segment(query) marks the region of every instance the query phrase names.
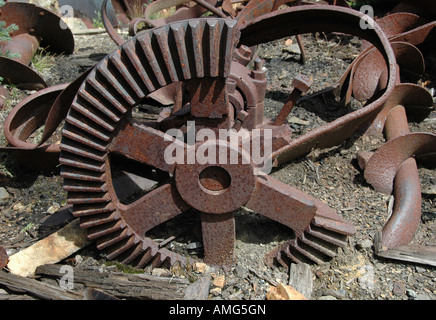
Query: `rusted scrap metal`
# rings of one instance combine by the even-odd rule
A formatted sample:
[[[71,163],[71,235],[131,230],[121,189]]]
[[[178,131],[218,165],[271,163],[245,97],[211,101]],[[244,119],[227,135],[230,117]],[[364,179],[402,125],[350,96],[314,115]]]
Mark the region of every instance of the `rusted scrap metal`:
[[[432,39],[433,35],[432,33],[436,25],[436,21],[429,21],[411,13],[395,13],[376,20],[377,24],[382,28],[392,45],[401,70],[416,76],[422,74],[424,67],[424,61],[422,55],[416,46]],[[361,54],[352,62],[345,73],[334,87],[334,92],[338,100],[341,100],[344,105],[349,104],[352,97],[362,101],[368,100],[376,92],[381,92],[386,88],[387,70],[379,51],[367,42],[363,40]]]
[[[82,227],[88,229],[89,237],[97,241],[97,247],[108,252],[108,257],[140,267],[186,262],[184,257],[161,248],[147,234],[152,228],[178,216],[190,208],[201,213],[204,254],[204,260],[212,264],[227,265],[234,261],[235,226],[233,212],[242,206],[249,208],[292,229],[296,237],[271,254],[271,259],[286,265],[290,262],[308,261],[319,262],[334,255],[333,247],[344,245],[346,236],[354,233],[354,227],[324,203],[268,176],[257,177],[254,164],[240,165],[167,164],[164,159],[164,150],[174,139],[167,141],[159,126],[178,129],[189,120],[195,120],[200,128],[232,128],[238,119],[243,129],[270,128],[279,135],[272,138],[276,146],[275,154],[280,154],[291,145],[300,154],[310,150],[322,140],[324,145],[339,142],[351,135],[357,124],[367,122],[375,117],[392,91],[396,80],[396,61],[388,40],[380,28],[362,32],[359,22],[363,15],[355,10],[325,6],[302,6],[282,10],[247,21],[238,28],[234,19],[205,19],[178,22],[142,33],[126,42],[93,70],[83,84],[73,103],[64,127],[60,161],[62,165],[61,175],[65,178],[64,188],[68,193],[69,202],[74,205],[74,215],[81,218]],[[231,59],[240,31],[240,43],[250,46],[289,36],[321,30],[346,32],[367,38],[383,51],[389,70],[388,91],[372,104],[359,111],[300,138],[290,141],[280,135],[289,126],[272,126],[263,116],[263,102],[266,84],[265,75],[260,62],[255,70],[251,70]],[[111,154],[116,154],[144,165],[150,165],[174,176],[143,196],[127,205],[120,205],[109,174]],[[179,81],[195,87],[188,89],[183,108],[150,128],[138,125],[128,114],[129,109],[151,93],[164,86]],[[210,91],[200,97],[196,95],[198,79],[207,84]],[[225,142],[218,140],[206,141],[209,148],[220,147]],[[128,81],[123,82],[115,81],[114,68]],[[218,114],[207,106],[212,103],[220,105]],[[78,143],[70,138],[73,134],[83,137]],[[236,114],[228,106],[230,101],[235,104]],[[305,23],[310,15],[317,23]],[[172,57],[171,52],[178,52],[179,60]],[[210,44],[200,50],[200,43]],[[239,151],[238,156],[241,160],[245,155]],[[115,99],[104,99],[100,97],[119,97]],[[228,93],[224,84],[230,85]]]
[[[11,34],[12,39],[6,43],[0,44],[1,51],[16,55],[12,58],[1,57],[0,62],[0,76],[4,79],[4,83],[13,84],[20,88],[27,89],[34,89],[38,90],[47,86],[44,80],[34,71],[29,66],[35,53],[40,46],[47,49],[50,52],[59,54],[63,53],[70,54],[74,51],[74,38],[69,28],[62,28],[61,18],[52,12],[33,4],[12,2],[7,2],[0,10],[0,20],[5,21],[6,25],[16,24],[19,28]]]
[[[401,248],[402,251],[406,251],[413,239],[420,223],[421,213],[421,188],[415,155],[431,153],[436,152],[436,135],[428,133],[410,133],[405,109],[402,105],[398,105],[390,110],[385,125],[385,134],[388,142],[371,155],[365,161],[361,161],[361,165],[365,170],[365,178],[378,191],[389,194],[393,194],[395,200],[392,213],[382,230],[375,235],[374,244],[377,255],[403,260],[401,255],[392,255],[388,252]],[[429,263],[433,265],[436,257],[433,250],[426,250],[424,246],[412,246],[413,250],[404,255],[407,261],[411,261],[412,251],[427,252],[428,259],[420,260],[421,263]]]
[[[205,262],[216,265],[228,265],[234,263],[235,220],[233,212],[243,206],[292,229],[295,236],[265,257],[269,263],[277,262],[285,267],[291,262],[321,262],[335,255],[334,248],[346,245],[346,237],[354,233],[354,228],[326,204],[269,176],[257,176],[258,168],[252,163],[237,165],[169,164],[164,159],[165,149],[175,141],[164,134],[165,130],[179,128],[186,131],[186,121],[196,121],[197,129],[273,129],[273,162],[279,165],[318,148],[337,145],[360,129],[365,128],[375,121],[380,121],[383,127],[394,100],[389,100],[398,86],[398,74],[396,54],[383,30],[376,24],[373,29],[363,31],[360,27],[362,13],[346,8],[314,5],[294,7],[244,20],[211,18],[176,22],[141,33],[125,42],[79,81],[61,105],[52,109],[48,127],[40,144],[46,141],[70,107],[62,133],[60,164],[69,203],[74,206],[74,215],[80,218],[81,227],[88,230],[89,239],[96,240],[98,249],[108,251],[108,257],[139,267],[179,263],[187,264],[186,258],[162,247],[147,235],[150,230],[190,210],[200,214]],[[249,47],[285,37],[318,31],[342,32],[358,36],[369,41],[381,51],[379,62],[384,65],[383,95],[373,91],[370,104],[294,140],[290,128],[281,120],[274,124],[263,116],[266,81],[262,60],[255,60],[253,70],[247,67]],[[151,166],[165,173],[156,178],[157,186],[140,197],[125,203],[118,198],[111,175],[111,163],[118,156],[144,167]],[[130,110],[152,94],[175,83],[183,92],[173,113],[163,116],[155,123],[138,123],[130,114]],[[228,147],[223,141],[216,139],[196,147],[208,148]],[[289,115],[289,104],[283,107],[282,114]],[[235,150],[240,160],[246,156],[242,151]],[[410,46],[401,44],[398,48],[409,50]],[[37,145],[27,147],[33,151]]]
[[[3,247],[0,247],[0,269],[3,269],[7,264],[9,260],[9,257],[6,251]]]
[[[5,152],[12,152],[21,164],[29,168],[50,171],[56,168],[59,163],[60,145],[60,141],[54,141],[47,142],[50,138],[54,140],[53,134],[65,118],[76,92],[90,70],[88,70],[71,83],[53,86],[41,90],[25,98],[13,108],[6,119],[3,130],[9,145],[5,147],[1,147],[0,151]],[[44,128],[40,138],[33,142],[29,140],[36,131],[42,127]]]

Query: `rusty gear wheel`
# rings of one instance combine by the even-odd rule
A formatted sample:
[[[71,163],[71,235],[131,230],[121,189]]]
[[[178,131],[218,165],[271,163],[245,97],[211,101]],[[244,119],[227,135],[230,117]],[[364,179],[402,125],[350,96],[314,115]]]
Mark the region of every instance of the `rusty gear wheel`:
[[[258,175],[258,168],[251,162],[239,164],[168,164],[164,158],[165,149],[176,140],[163,133],[169,128],[182,128],[188,119],[195,120],[199,128],[210,128],[214,130],[222,128],[272,128],[274,136],[273,145],[286,143],[287,126],[274,127],[263,120],[263,103],[266,81],[260,64],[257,70],[251,71],[232,59],[239,37],[235,20],[212,18],[183,21],[147,31],[129,40],[98,64],[83,83],[71,107],[64,126],[60,160],[65,189],[68,193],[68,201],[74,205],[74,215],[81,218],[81,227],[88,229],[90,239],[96,240],[98,249],[106,250],[109,258],[141,268],[150,264],[155,267],[163,264],[188,263],[185,257],[161,247],[146,234],[152,229],[192,209],[193,214],[200,214],[205,263],[216,265],[228,265],[234,262],[235,225],[233,212],[243,206],[292,229],[294,237],[270,254],[268,258],[286,266],[291,262],[310,261],[318,263],[335,255],[335,247],[346,245],[345,238],[354,232],[354,228],[324,203],[267,175]],[[157,90],[178,82],[183,83],[187,97],[181,108],[165,119],[157,122],[137,122],[132,115],[132,109]],[[119,157],[136,165],[151,168],[158,177],[156,183],[133,201],[124,202],[120,200],[115,190],[111,165]],[[234,151],[223,141],[218,139],[200,144],[195,148],[217,148],[223,146],[226,151]],[[242,151],[236,151],[239,160],[246,156]]]

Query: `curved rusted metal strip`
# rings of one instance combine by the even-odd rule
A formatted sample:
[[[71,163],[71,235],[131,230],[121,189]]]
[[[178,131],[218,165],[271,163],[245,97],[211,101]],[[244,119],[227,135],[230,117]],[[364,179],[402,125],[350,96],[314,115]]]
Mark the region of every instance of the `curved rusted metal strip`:
[[[44,170],[52,170],[57,166],[60,152],[59,144],[45,144],[54,133],[64,119],[81,84],[92,69],[91,68],[80,76],[70,84],[63,84],[50,87],[41,90],[29,96],[16,105],[9,114],[5,122],[4,129],[5,136],[10,145],[9,146],[0,148],[0,152],[13,152],[17,158],[22,164],[31,168],[38,168]],[[27,141],[31,134],[37,129],[44,126],[44,130],[38,143],[31,143]]]
[[[314,148],[322,148],[337,145],[349,137],[363,125],[373,120],[380,111],[383,104],[391,94],[394,88],[396,81],[397,68],[395,56],[389,41],[382,30],[377,24],[370,30],[361,30],[360,22],[364,15],[358,11],[345,8],[313,5],[315,6],[300,6],[274,12],[249,21],[241,26],[241,35],[240,42],[248,46],[255,45],[297,34],[315,32],[321,30],[328,32],[341,32],[355,35],[373,43],[382,53],[389,71],[388,76],[387,88],[379,98],[365,107],[340,118],[326,125],[320,127],[294,140],[273,154],[279,165],[311,151]]]
[[[7,2],[2,8],[1,20],[6,22],[7,25],[14,24],[18,25],[18,30],[11,34],[12,37],[22,34],[28,34],[42,39],[40,45],[49,51],[54,53],[63,54],[61,53],[70,54],[74,52],[74,38],[71,31],[61,19],[58,15],[48,10],[33,4],[14,2]]]
[[[359,101],[367,101],[377,93],[385,88],[387,83],[387,67],[383,58],[380,52],[374,48],[369,53],[362,58],[362,61],[354,71],[352,75],[353,79],[353,84],[350,88],[353,93],[353,97]],[[417,77],[421,76],[425,70],[425,65],[424,58],[418,48],[406,42],[391,42],[391,44],[395,54],[397,63],[400,67],[401,72],[407,72],[407,73]]]
[[[415,233],[420,223],[421,211],[421,191],[419,175],[415,158],[408,158],[401,164],[396,173],[393,186],[394,204],[392,214],[383,228],[380,236],[377,240],[377,246],[378,250],[385,250],[408,244],[413,240]],[[400,104],[390,110],[385,124],[384,133],[388,141],[409,134],[410,132],[405,108]],[[366,170],[372,170],[367,165]]]
[[[34,169],[51,170],[57,166],[60,152],[60,148],[59,144],[45,144],[39,147],[36,143],[27,142],[28,139],[35,130],[42,126],[48,114],[52,104],[59,95],[68,85],[63,84],[43,89],[26,98],[16,105],[6,119],[4,126],[4,134],[10,146],[0,148],[1,152],[12,152],[22,165]]]
[[[388,114],[392,108],[398,105],[402,105],[412,114],[417,118],[423,119],[427,117],[431,111],[431,107],[433,106],[433,98],[429,91],[419,85],[408,83],[398,84],[388,99],[383,105],[381,111],[372,122],[370,127],[367,129],[366,134],[371,135],[381,134],[383,131],[386,119]]]
[[[412,14],[406,14],[407,17],[412,17],[406,20],[409,21],[409,26],[405,25],[401,28],[397,29],[397,34],[391,30],[392,36],[389,38],[390,42],[406,42],[414,46],[421,44],[430,39],[431,33],[434,29],[436,25],[436,22],[430,22],[423,24],[426,21],[417,16]],[[353,89],[357,86],[354,82],[354,76],[360,65],[366,58],[369,54],[375,50],[373,46],[368,44],[364,39],[362,46],[366,48],[361,53],[350,65],[339,81],[338,81],[334,87],[334,92],[337,97],[341,99],[344,104],[348,104],[351,100]],[[374,80],[369,76],[367,81],[374,82]],[[404,60],[402,62],[404,65]]]
[[[393,184],[396,173],[404,161],[411,157],[418,155],[430,153],[434,153],[436,149],[436,135],[431,133],[415,132],[401,136],[389,141],[377,150],[367,163],[365,169],[365,178],[367,182],[373,186],[375,190],[388,194],[391,194],[393,189]]]
[[[20,89],[29,90],[39,90],[47,87],[47,84],[43,78],[37,73],[32,69],[26,66],[21,63],[11,59],[4,57],[0,57],[0,76],[4,79],[3,82],[5,84],[10,84],[15,86]]]

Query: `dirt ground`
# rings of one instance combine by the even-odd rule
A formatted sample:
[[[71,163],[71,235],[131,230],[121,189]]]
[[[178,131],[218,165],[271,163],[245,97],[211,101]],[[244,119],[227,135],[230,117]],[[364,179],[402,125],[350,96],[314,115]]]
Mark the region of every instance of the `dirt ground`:
[[[297,188],[325,202],[356,227],[356,234],[348,238],[348,246],[338,249],[337,256],[322,265],[310,265],[313,276],[312,300],[436,300],[436,267],[385,259],[375,256],[373,245],[374,236],[385,224],[388,218],[388,207],[391,197],[376,191],[366,183],[356,161],[356,152],[375,150],[384,143],[383,137],[354,136],[335,148],[317,151],[293,161],[274,171],[272,175],[281,181]],[[47,174],[23,168],[12,156],[1,154],[2,166],[0,170],[0,187],[4,187],[11,196],[0,205],[0,246],[5,247],[10,255],[26,247],[63,226],[66,222],[53,225],[43,222],[49,217],[55,216],[58,209],[66,204],[66,194],[62,188],[62,180],[57,172]],[[313,93],[332,85],[338,80],[352,60],[359,54],[360,40],[350,36],[318,33],[303,36],[307,54],[307,64],[301,64],[294,38],[284,39],[263,45],[259,50],[258,55],[266,61],[268,72],[268,89],[265,112],[267,117],[272,117],[278,113],[292,89],[291,83],[297,73],[303,73],[315,80],[309,94]],[[212,270],[213,277],[222,274],[226,277],[224,287],[218,289],[212,284],[210,299],[219,300],[264,300],[270,285],[288,282],[288,275],[283,268],[266,266],[263,256],[289,237],[288,231],[280,225],[252,212],[241,210],[236,213],[236,251],[237,265],[230,270]],[[54,64],[44,75],[49,85],[70,82],[94,63],[88,56],[97,53],[97,58],[109,53],[116,48],[106,33],[92,35],[75,35],[76,47],[74,55],[54,57]],[[350,111],[332,104],[320,95],[303,101],[292,110],[290,125],[297,137]],[[436,222],[436,202],[434,193],[423,194],[422,218],[413,243],[430,246],[435,246]],[[79,266],[114,270],[106,261],[104,253],[100,252],[92,244],[69,259]],[[427,71],[419,83],[429,88],[436,87],[436,46],[425,49]],[[411,130],[436,133],[436,112],[432,111],[429,117],[421,123],[410,123]],[[419,170],[423,190],[429,190],[436,185],[435,171],[421,166]],[[170,244],[170,249],[178,246],[188,248],[186,253],[195,257],[202,244],[192,247],[192,238],[179,237]],[[5,118],[13,106],[29,93],[15,89],[7,108],[1,111],[1,118]]]

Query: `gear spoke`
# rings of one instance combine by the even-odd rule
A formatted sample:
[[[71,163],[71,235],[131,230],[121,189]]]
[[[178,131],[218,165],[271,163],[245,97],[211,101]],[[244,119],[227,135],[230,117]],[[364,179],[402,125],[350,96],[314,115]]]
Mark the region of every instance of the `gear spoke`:
[[[175,164],[169,164],[165,159],[165,151],[168,146],[174,143],[180,143],[181,148],[184,148],[183,142],[181,142],[170,136],[149,126],[136,122],[130,117],[128,117],[117,136],[113,139],[111,144],[109,147],[110,152],[118,154],[143,164],[150,165],[165,172],[172,173],[174,172]]]
[[[201,220],[204,254],[204,260],[207,264],[214,265],[231,265],[234,261],[235,224],[233,211],[230,213],[217,215],[213,214],[201,213]]]
[[[148,231],[157,226],[171,219],[188,210],[189,206],[183,201],[172,183],[166,183],[153,190],[134,202],[128,205],[118,204],[119,211],[125,222],[130,225],[136,234],[143,235]]]
[[[292,229],[297,236],[301,234],[314,217],[317,210],[313,198],[309,196],[301,191],[279,181],[269,176],[260,176],[257,180],[255,189],[250,200],[245,206],[246,207],[270,219],[280,223]]]

